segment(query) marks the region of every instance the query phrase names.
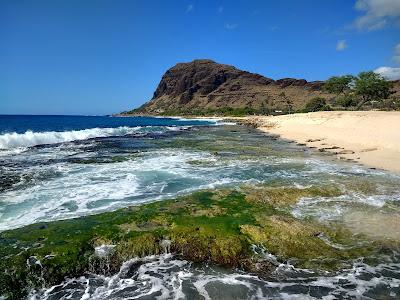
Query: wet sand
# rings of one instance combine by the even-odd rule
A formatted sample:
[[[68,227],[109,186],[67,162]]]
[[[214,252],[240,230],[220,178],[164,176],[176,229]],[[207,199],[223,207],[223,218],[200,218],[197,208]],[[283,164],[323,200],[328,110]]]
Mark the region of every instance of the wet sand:
[[[331,111],[327,112],[318,112],[277,116],[257,116],[244,118],[250,123],[262,130],[271,134],[276,134],[283,138],[296,141],[307,146],[317,148],[322,152],[330,152],[337,156],[338,159],[349,160],[354,160],[370,167],[392,171],[400,174],[400,112],[366,111]]]

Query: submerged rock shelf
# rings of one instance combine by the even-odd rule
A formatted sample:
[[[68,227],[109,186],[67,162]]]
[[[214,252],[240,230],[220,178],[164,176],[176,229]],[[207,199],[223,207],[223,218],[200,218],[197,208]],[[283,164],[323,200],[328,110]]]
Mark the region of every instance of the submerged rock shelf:
[[[350,266],[355,259],[362,258],[372,264],[379,253],[390,252],[399,248],[399,242],[388,240],[383,241],[371,240],[361,234],[355,235],[341,226],[330,226],[311,220],[294,219],[288,207],[304,197],[332,197],[340,195],[340,190],[333,187],[313,187],[303,188],[262,186],[252,187],[246,186],[235,189],[205,190],[174,199],[121,209],[117,211],[67,220],[45,223],[40,223],[0,233],[0,269],[5,271],[0,273],[0,294],[12,299],[17,299],[25,296],[32,290],[51,286],[60,283],[67,277],[79,276],[89,272],[108,275],[117,273],[123,262],[135,257],[139,257],[170,252],[181,258],[195,262],[205,262],[231,268],[238,268],[262,277],[272,272],[276,266],[262,251],[254,251],[255,247],[266,250],[275,256],[280,263],[289,262],[295,266],[324,271],[336,271]]]
[[[0,160],[6,168],[6,182],[0,195],[0,297],[12,299],[118,299],[152,297],[199,299],[246,298],[282,298],[286,295],[320,298],[329,295],[339,298],[347,297],[392,298],[400,295],[400,268],[398,224],[400,192],[400,178],[388,173],[367,169],[355,164],[333,161],[330,156],[276,138],[243,126],[207,126],[201,127],[165,129],[144,127],[138,135],[112,137],[30,148],[18,155],[4,155]]]

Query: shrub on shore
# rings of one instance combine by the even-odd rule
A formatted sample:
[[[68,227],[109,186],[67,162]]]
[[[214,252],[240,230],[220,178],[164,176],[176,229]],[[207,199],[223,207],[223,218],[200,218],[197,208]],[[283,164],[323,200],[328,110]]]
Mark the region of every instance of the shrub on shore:
[[[323,111],[327,111],[331,110],[330,106],[327,103],[325,98],[319,97],[314,97],[316,98],[312,98],[309,102],[307,102],[305,107],[304,112],[310,112]]]
[[[355,107],[359,104],[355,95],[351,93],[347,93],[337,98],[336,104],[346,109],[353,107]]]
[[[393,86],[392,82],[388,81],[379,74],[372,71],[361,72],[356,76],[349,75],[339,76],[334,76],[328,79],[324,86],[325,90],[336,95],[335,99],[337,104],[345,108],[354,107],[358,110],[367,104],[374,106],[381,107],[385,100],[389,98],[392,93],[391,89]]]

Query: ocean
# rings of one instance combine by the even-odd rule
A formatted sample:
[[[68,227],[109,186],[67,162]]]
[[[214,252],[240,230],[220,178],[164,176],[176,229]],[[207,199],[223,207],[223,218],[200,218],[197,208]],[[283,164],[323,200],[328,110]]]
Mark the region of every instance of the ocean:
[[[185,178],[184,169],[180,165],[184,160],[197,155],[196,153],[183,153],[181,157],[152,145],[152,141],[171,136],[195,126],[216,125],[215,121],[181,120],[172,118],[72,116],[0,116],[0,168],[1,172],[0,195],[0,231],[40,221],[47,221],[72,217],[113,209],[140,202],[157,199],[165,195],[171,196],[180,191],[192,188],[191,184],[201,186],[207,186],[206,180]],[[168,187],[167,182],[183,180],[181,185]]]
[[[333,157],[276,137],[262,134],[256,130],[220,120],[140,117],[76,116],[17,116],[1,115],[0,120],[0,232],[42,222],[69,219],[112,211],[122,208],[168,199],[206,189],[237,188],[262,184],[303,188],[317,186],[336,185],[343,193],[339,196],[303,198],[284,212],[302,220],[312,219],[325,224],[343,224],[354,231],[355,235],[371,233],[364,229],[376,226],[374,240],[398,239],[398,230],[384,220],[398,218],[400,211],[400,177],[385,171],[370,169],[352,162],[337,161]],[[350,263],[351,267],[333,272],[326,272],[297,268],[289,261],[283,261],[269,253],[263,253],[276,264],[276,268],[267,279],[238,270],[225,269],[211,264],[191,263],[169,253],[126,261],[118,274],[106,275],[91,273],[75,278],[69,278],[59,285],[32,291],[29,297],[35,299],[169,299],[261,299],[270,298],[279,299],[400,298],[400,254],[386,249],[374,262],[360,258]]]

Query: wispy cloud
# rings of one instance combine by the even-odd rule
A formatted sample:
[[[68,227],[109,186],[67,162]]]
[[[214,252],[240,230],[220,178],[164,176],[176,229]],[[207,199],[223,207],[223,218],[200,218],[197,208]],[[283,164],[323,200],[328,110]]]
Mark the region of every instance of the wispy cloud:
[[[219,6],[218,9],[218,13],[222,13],[224,11],[224,7],[223,6]]]
[[[399,65],[400,63],[400,43],[399,43],[395,46],[394,53],[394,54],[392,58],[394,62],[398,63]]]
[[[193,4],[189,4],[186,9],[186,13],[192,12],[194,9],[194,5]]]
[[[374,71],[374,72],[379,74],[389,80],[396,80],[400,79],[400,68],[386,67],[380,67],[375,70]]]
[[[371,31],[382,29],[392,22],[399,23],[400,21],[400,0],[357,0],[355,7],[358,10],[364,12],[364,14],[356,19],[353,24],[357,29]]]
[[[347,44],[346,40],[339,40],[336,45],[336,50],[338,51],[342,51],[346,49],[348,47]]]
[[[229,30],[233,30],[237,28],[239,25],[235,23],[226,23],[224,27],[225,27],[225,29]]]

